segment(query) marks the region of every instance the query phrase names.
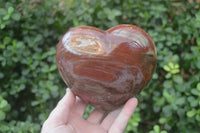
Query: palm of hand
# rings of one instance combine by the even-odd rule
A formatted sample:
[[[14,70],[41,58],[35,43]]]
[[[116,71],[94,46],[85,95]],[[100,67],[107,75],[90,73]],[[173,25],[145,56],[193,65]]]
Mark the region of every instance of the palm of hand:
[[[61,100],[58,104],[56,108],[52,111],[50,115],[43,125],[42,131],[40,132],[45,133],[107,133],[105,132],[112,133],[122,133],[125,128],[127,124],[129,119],[134,111],[137,105],[137,99],[133,98],[129,99],[129,100],[125,105],[122,110],[122,108],[120,108],[111,112],[107,115],[107,112],[101,112],[97,110],[94,110],[87,119],[87,120],[83,119],[82,116],[87,106],[87,104],[82,101],[78,98],[74,96],[72,92],[68,89],[69,90],[67,93]]]

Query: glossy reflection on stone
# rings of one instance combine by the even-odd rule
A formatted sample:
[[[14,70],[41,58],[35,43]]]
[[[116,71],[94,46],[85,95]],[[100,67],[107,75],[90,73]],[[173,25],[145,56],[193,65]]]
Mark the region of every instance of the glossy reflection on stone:
[[[103,31],[94,27],[84,26],[77,27],[72,29],[65,34],[60,41],[57,48],[56,57],[58,69],[62,77],[65,82],[75,95],[79,96],[83,100],[88,103],[94,106],[95,108],[109,111],[117,108],[126,102],[130,98],[140,93],[141,91],[147,84],[151,78],[156,67],[156,60],[157,56],[155,46],[150,36],[145,32],[141,29],[135,26],[131,25],[118,25],[106,31]]]

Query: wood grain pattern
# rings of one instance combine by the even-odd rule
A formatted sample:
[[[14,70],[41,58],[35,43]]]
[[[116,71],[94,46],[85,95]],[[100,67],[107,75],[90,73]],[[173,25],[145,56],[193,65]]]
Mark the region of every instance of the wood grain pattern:
[[[62,38],[59,43],[57,48],[56,57],[58,69],[62,77],[65,82],[75,95],[79,96],[83,100],[98,109],[108,110],[109,111],[119,107],[123,104],[130,98],[140,93],[141,91],[147,84],[151,78],[156,67],[156,62],[157,58],[156,49],[154,43],[149,35],[141,29],[135,26],[131,25],[118,25],[106,31],[101,30],[93,27],[87,26],[82,26],[74,28],[67,32]]]

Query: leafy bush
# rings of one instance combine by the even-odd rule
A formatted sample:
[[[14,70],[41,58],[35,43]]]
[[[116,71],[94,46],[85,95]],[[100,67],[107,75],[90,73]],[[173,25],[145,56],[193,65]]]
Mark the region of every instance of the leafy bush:
[[[158,59],[157,69],[151,81],[141,94],[138,96],[139,104],[135,112],[131,118],[125,132],[128,133],[136,132],[143,133],[163,133],[170,132],[177,133],[182,132],[197,133],[200,129],[200,10],[200,2],[193,0],[187,0],[176,2],[169,0],[151,0],[147,1],[133,0],[73,0],[75,1],[67,0],[48,0],[50,1],[34,0],[29,1],[21,0],[11,0],[9,1],[3,0],[0,3],[0,132],[15,132],[19,133],[26,132],[39,132],[42,124],[63,94],[66,87],[60,77],[57,70],[55,57],[57,44],[61,36],[70,28],[81,25],[86,25],[95,26],[105,30],[113,26],[124,23],[134,24],[148,32],[153,39],[157,47]],[[91,106],[88,110],[90,112]]]

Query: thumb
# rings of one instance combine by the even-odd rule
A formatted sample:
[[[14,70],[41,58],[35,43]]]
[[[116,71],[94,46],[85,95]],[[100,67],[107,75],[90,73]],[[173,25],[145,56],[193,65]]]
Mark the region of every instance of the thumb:
[[[58,122],[59,121],[65,123],[67,122],[69,114],[75,103],[75,97],[74,95],[68,87],[66,93],[64,96],[58,103],[56,107],[51,113],[48,119],[52,120],[50,121],[54,121]]]

